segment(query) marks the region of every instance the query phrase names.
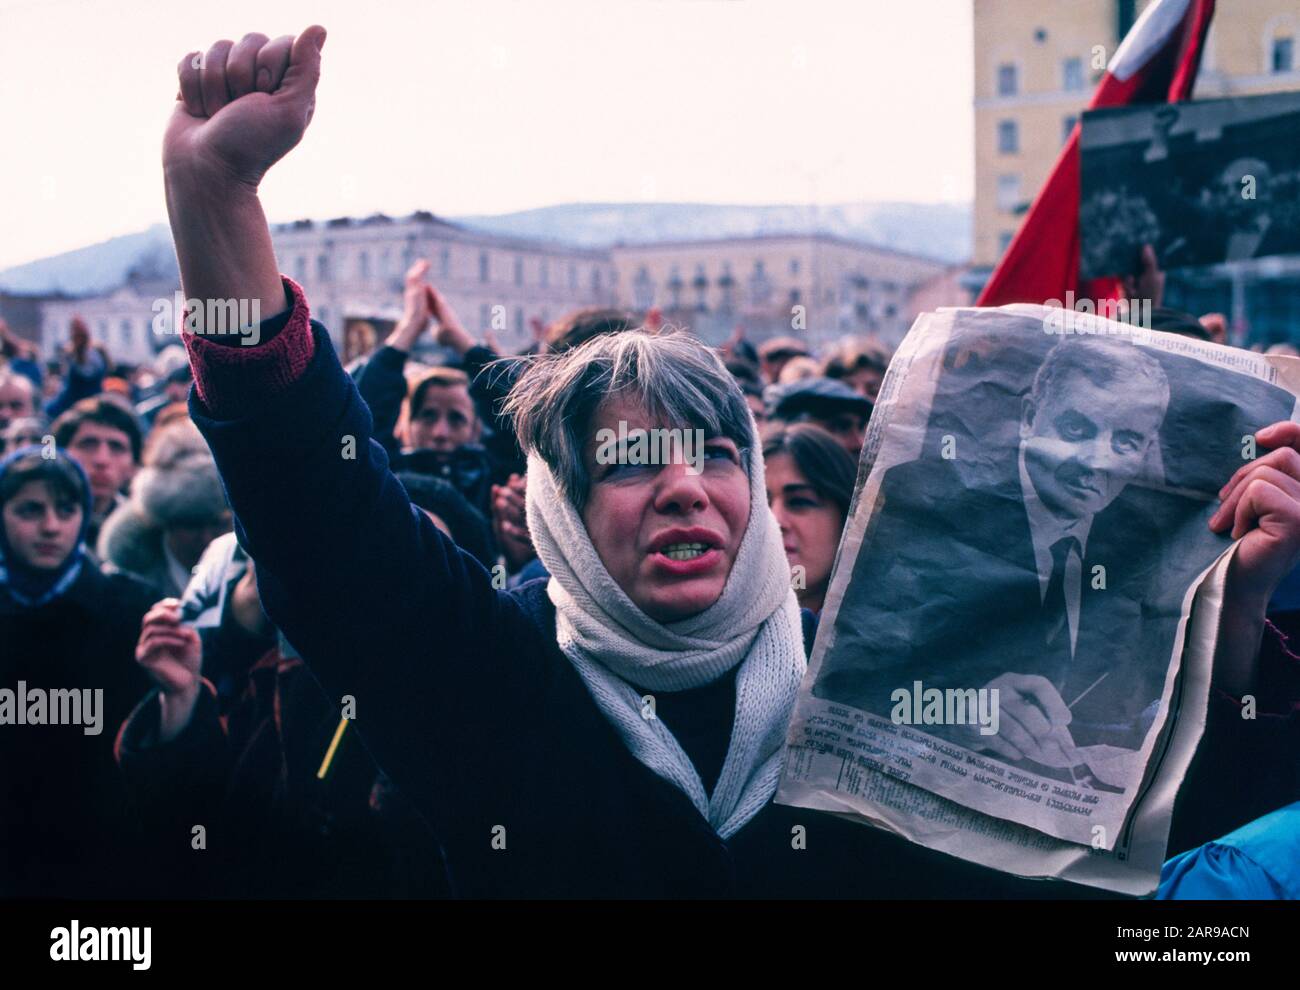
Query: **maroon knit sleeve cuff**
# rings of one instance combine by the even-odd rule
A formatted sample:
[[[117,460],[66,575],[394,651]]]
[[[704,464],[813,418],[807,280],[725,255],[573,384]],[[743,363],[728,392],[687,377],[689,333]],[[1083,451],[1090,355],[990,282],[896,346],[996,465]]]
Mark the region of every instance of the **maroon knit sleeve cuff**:
[[[273,326],[285,319],[283,313],[262,322],[263,338],[257,345],[247,346],[240,342],[210,339],[187,332],[182,335],[192,367],[198,398],[215,418],[238,418],[253,406],[285,390],[305,372],[314,354],[314,345],[308,305],[302,288],[289,277],[281,275],[291,306],[283,328],[274,333]]]
[[[1259,657],[1259,670],[1255,709],[1259,716],[1286,718],[1300,711],[1300,656],[1292,652],[1288,644],[1289,637],[1274,623],[1266,619]],[[1221,704],[1241,709],[1245,702],[1216,687],[1213,692]]]

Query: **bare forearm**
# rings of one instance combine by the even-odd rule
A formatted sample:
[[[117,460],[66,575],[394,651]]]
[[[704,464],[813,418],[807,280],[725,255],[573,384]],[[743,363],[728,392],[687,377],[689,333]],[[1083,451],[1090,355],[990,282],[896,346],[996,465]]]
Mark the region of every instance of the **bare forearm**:
[[[1254,601],[1240,601],[1228,596],[1225,600],[1220,626],[1218,646],[1214,664],[1214,684],[1231,696],[1237,698],[1256,692],[1257,664],[1264,628],[1264,604]]]
[[[256,191],[239,183],[215,183],[169,173],[166,178],[166,199],[185,297],[199,300],[218,299],[257,301],[264,319],[284,309],[284,294],[267,222]]]
[[[192,718],[201,688],[201,684],[197,679],[191,688],[178,692],[160,692],[159,697],[160,718],[159,731],[159,741],[164,744],[174,741],[188,726]]]
[[[440,334],[440,341],[463,357],[475,344],[475,340],[459,323],[459,322],[447,324],[444,332]]]
[[[413,348],[422,333],[424,328],[415,322],[403,317],[397,324],[385,341],[385,345],[408,354]]]

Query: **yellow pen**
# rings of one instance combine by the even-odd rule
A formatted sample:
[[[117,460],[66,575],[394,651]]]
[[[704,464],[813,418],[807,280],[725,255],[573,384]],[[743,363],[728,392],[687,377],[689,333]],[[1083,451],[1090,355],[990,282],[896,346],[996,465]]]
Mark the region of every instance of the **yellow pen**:
[[[349,721],[348,717],[344,717],[340,720],[317,774],[318,780],[324,780],[328,774],[346,729]]]

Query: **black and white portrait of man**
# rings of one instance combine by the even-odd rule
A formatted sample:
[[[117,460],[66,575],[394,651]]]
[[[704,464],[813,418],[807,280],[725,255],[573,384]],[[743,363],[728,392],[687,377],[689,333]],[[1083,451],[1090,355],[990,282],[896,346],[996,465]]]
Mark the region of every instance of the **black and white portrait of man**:
[[[936,688],[997,688],[1000,699],[1000,728],[994,736],[970,726],[937,731],[966,746],[1080,786],[1114,790],[1086,754],[1139,750],[1157,716],[1179,615],[1181,592],[1163,587],[1165,519],[1199,512],[1209,502],[1166,490],[1160,437],[1170,404],[1170,383],[1159,359],[1126,339],[1070,335],[1048,348],[1018,401],[995,383],[982,385],[1016,421],[996,429],[977,393],[946,411],[936,408],[932,434],[952,423],[950,458],[931,443],[921,457],[890,467],[882,480],[883,501],[853,568],[851,587],[863,597],[846,603],[835,618],[837,657],[821,669],[813,695],[886,715],[891,691],[919,680]]]
[[[1044,605],[1049,656],[1073,658],[1078,638],[1083,576],[1082,565],[1094,521],[1147,466],[1169,403],[1169,384],[1157,361],[1145,354],[1127,353],[1122,363],[1112,345],[1092,341],[1060,343],[1048,355],[1023,403],[1018,460],[1018,474]]]

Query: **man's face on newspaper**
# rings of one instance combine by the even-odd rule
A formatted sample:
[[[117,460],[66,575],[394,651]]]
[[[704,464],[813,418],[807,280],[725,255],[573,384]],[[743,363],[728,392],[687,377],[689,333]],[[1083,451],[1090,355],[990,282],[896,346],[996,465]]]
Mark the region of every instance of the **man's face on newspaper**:
[[[1165,411],[1161,403],[1133,393],[1131,381],[1098,386],[1079,373],[1065,375],[1051,394],[1041,396],[1036,408],[1032,397],[1026,397],[1020,435],[1027,472],[1037,495],[1048,510],[1064,519],[1079,519],[1096,514],[1108,506],[1144,467],[1149,446],[1156,439]]]

